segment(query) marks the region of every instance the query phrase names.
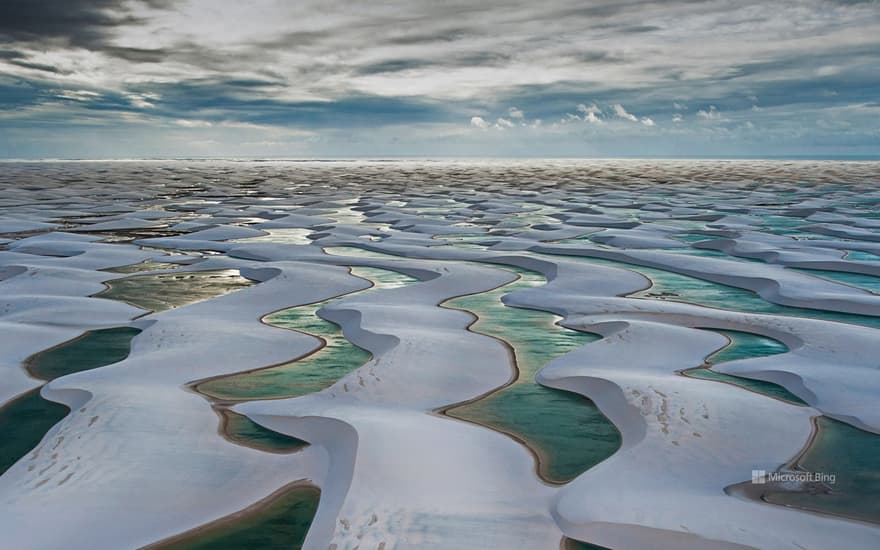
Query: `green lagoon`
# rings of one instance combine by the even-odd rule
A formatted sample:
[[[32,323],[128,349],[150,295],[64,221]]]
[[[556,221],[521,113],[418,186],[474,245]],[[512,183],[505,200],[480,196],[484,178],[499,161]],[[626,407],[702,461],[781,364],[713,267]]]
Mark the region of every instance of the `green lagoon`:
[[[0,408],[0,475],[37,446],[47,432],[70,412],[69,408],[64,405],[43,399],[40,395],[40,388],[36,388],[18,397]]]
[[[322,302],[290,308],[267,316],[264,321],[274,326],[299,331],[323,339],[324,346],[308,355],[281,365],[209,380],[198,384],[196,390],[218,400],[233,401],[297,397],[319,391],[331,385],[345,375],[367,362],[371,356],[369,352],[349,342],[344,336],[339,326],[318,316],[317,311],[337,297]],[[416,282],[414,278],[394,271],[372,268],[354,267],[351,273],[372,281],[374,286],[366,290],[392,288]]]
[[[880,277],[870,275],[837,271],[813,269],[796,269],[805,274],[823,278],[839,283],[859,288],[874,293],[880,293]]]
[[[222,423],[221,423],[223,434],[232,441],[241,445],[254,448],[268,452],[281,453],[291,453],[305,448],[309,443],[297,438],[268,429],[254,422],[247,417],[227,409],[221,409]]]
[[[500,339],[509,344],[515,357],[518,375],[513,383],[479,400],[448,409],[446,415],[491,427],[520,439],[538,456],[540,474],[546,481],[563,484],[613,454],[621,446],[620,434],[591,401],[579,395],[542,386],[535,382],[536,373],[551,360],[587,343],[597,340],[600,336],[568,329],[555,324],[559,317],[542,311],[508,307],[501,302],[502,296],[516,290],[544,284],[544,277],[530,271],[508,268],[521,276],[517,281],[489,292],[452,299],[444,305],[469,311],[480,317],[469,329]]]
[[[48,381],[65,375],[109,365],[123,360],[129,355],[132,339],[142,331],[132,327],[117,327],[90,331],[75,339],[31,356],[25,363],[25,367],[32,376]]]
[[[48,381],[62,376],[111,364],[123,360],[128,356],[131,339],[141,331],[130,327],[117,327],[86,332],[81,336],[29,357],[25,362],[25,367],[32,376]],[[48,431],[69,413],[69,409],[64,405],[41,398],[39,387],[18,397],[0,408],[0,473],[5,471],[34,448]]]
[[[788,347],[776,340],[755,334],[736,331],[719,330],[715,331],[727,336],[730,341],[728,345],[711,355],[706,360],[707,366],[683,371],[682,374],[691,377],[728,383],[765,395],[799,405],[807,405],[802,400],[781,386],[770,382],[725,374],[712,370],[712,366],[721,363],[735,360],[768,356],[788,352]]]
[[[316,487],[296,485],[269,498],[253,507],[174,538],[175,540],[150,546],[150,550],[232,550],[285,549],[295,550],[301,548],[318,507],[320,492]]]
[[[772,492],[763,496],[769,502],[818,512],[845,516],[880,524],[880,436],[821,415],[816,419],[817,431],[814,441],[802,456],[797,459],[796,468],[801,471],[835,475],[834,483],[827,483],[827,491],[805,492]]]
[[[205,300],[245,288],[254,284],[254,281],[241,276],[236,269],[209,271],[136,275],[107,282],[107,289],[95,295],[95,297],[118,300],[154,312],[158,312]]]

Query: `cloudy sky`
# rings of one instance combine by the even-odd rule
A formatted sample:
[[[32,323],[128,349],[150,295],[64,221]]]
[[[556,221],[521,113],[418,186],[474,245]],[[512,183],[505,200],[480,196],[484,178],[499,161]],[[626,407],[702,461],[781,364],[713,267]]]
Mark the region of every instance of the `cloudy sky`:
[[[397,2],[190,0],[3,0],[0,10],[0,157],[132,157],[665,156],[801,156],[880,155],[880,3],[876,0],[723,0],[556,0],[515,2],[410,0]]]

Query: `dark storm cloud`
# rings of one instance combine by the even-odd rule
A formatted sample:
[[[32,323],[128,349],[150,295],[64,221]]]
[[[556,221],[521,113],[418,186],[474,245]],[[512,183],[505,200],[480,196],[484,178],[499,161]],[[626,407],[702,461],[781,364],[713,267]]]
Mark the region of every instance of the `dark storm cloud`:
[[[27,55],[26,53],[14,50],[0,50],[0,59],[6,60],[9,64],[24,68],[57,74],[62,74],[65,72],[52,65],[31,62],[27,61]]]
[[[102,52],[114,57],[135,63],[160,63],[171,57],[174,52],[174,49],[167,49],[159,48],[155,49],[109,46],[104,45],[100,48]]]
[[[55,74],[69,74],[69,71],[65,71],[51,65],[46,64],[34,63],[17,59],[11,59],[9,63],[20,67]]]
[[[123,24],[136,22],[135,18],[121,10],[120,3],[114,0],[4,0],[2,8],[2,17],[0,17],[0,37],[12,41],[39,41],[51,39],[61,39],[75,46],[90,46],[100,43],[113,28]]]
[[[27,61],[28,55],[24,52],[13,50],[0,50],[0,59],[5,60],[10,64],[18,67],[56,74],[64,74],[68,71],[64,71],[52,65]]]
[[[452,28],[421,34],[408,34],[393,36],[387,39],[388,44],[405,46],[410,45],[417,45],[459,41],[471,35],[475,32],[471,29],[460,28]]]
[[[606,51],[595,50],[589,51],[574,51],[571,55],[576,59],[586,64],[605,63],[624,63],[629,60],[626,56]]]
[[[432,66],[435,64],[433,61],[417,59],[395,59],[393,60],[388,60],[360,67],[355,71],[359,74],[366,75],[394,72],[398,72],[415,69]]]
[[[633,25],[619,28],[618,31],[624,33],[631,34],[648,33],[661,30],[664,28],[662,27],[651,25]]]
[[[361,75],[366,75],[399,72],[430,67],[475,67],[498,66],[510,60],[510,56],[501,53],[485,52],[472,52],[438,60],[416,59],[393,59],[358,67],[355,72]]]

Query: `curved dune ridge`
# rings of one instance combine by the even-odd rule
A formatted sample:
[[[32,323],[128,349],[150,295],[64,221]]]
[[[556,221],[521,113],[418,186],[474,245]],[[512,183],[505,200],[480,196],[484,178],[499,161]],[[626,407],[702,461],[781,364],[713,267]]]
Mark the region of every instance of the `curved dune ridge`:
[[[14,435],[0,480],[0,532],[14,547],[44,549],[221,547],[392,548],[641,548],[876,548],[880,521],[864,487],[880,473],[870,455],[880,434],[880,299],[876,291],[880,277],[879,169],[875,163],[738,161],[180,162],[6,164],[0,228],[0,438]],[[803,471],[847,468],[839,484],[753,485],[752,472]],[[41,407],[39,397],[58,405],[28,428],[20,419]],[[88,358],[73,366],[61,352],[77,341]],[[546,467],[562,456],[569,468],[557,476],[546,476]],[[290,529],[272,530],[290,513]],[[307,486],[307,499],[289,491]]]

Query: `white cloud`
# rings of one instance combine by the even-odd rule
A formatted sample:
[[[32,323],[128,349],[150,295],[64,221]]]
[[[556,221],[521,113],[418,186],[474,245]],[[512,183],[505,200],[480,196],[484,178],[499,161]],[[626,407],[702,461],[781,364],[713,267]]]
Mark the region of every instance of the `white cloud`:
[[[697,112],[697,116],[702,119],[707,121],[712,120],[721,120],[722,117],[721,114],[714,105],[710,105],[708,110],[700,110]]]
[[[59,98],[68,99],[78,101],[89,101],[97,99],[101,97],[101,94],[96,92],[85,90],[61,90],[54,95]]]
[[[145,109],[146,108],[155,108],[155,102],[162,98],[159,94],[151,93],[130,93],[125,95],[131,105],[137,108]]]
[[[618,103],[613,105],[614,113],[619,117],[634,122],[638,122],[638,118],[634,115],[626,111],[626,110],[622,105]]]
[[[496,121],[495,127],[501,129],[506,128],[510,128],[514,127],[514,123],[511,121],[507,119],[499,117]]]
[[[481,129],[488,129],[491,124],[481,117],[477,116],[473,116],[470,120],[471,126]]]
[[[676,113],[676,114],[673,115],[672,120],[673,123],[678,123],[682,122],[683,119],[681,114]]]
[[[647,117],[642,117],[640,120],[641,123],[646,126],[655,126],[655,123],[651,118]]]
[[[687,110],[687,105],[683,103],[679,102],[673,102],[673,106],[675,109],[680,111]]]
[[[523,111],[515,107],[511,107],[508,109],[508,113],[510,117],[510,118],[514,119],[523,120],[525,115]]]
[[[212,127],[213,125],[211,122],[202,120],[197,120],[177,119],[174,123],[179,126],[187,128],[203,128]]]
[[[584,113],[583,120],[591,124],[600,125],[604,123],[604,122],[598,115],[602,114],[602,110],[594,103],[589,104],[591,105],[579,104],[576,109],[579,112]]]
[[[584,117],[585,121],[591,124],[598,125],[604,124],[603,120],[597,117],[597,115],[593,112],[588,112]]]
[[[591,113],[596,114],[602,114],[601,109],[594,103],[592,103],[588,106],[584,104],[579,104],[577,107],[577,111],[587,114]]]

